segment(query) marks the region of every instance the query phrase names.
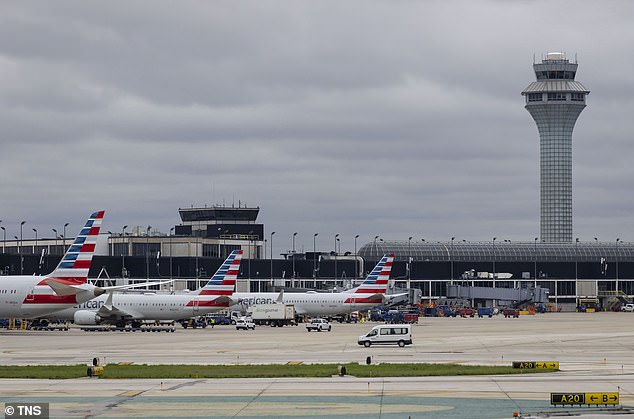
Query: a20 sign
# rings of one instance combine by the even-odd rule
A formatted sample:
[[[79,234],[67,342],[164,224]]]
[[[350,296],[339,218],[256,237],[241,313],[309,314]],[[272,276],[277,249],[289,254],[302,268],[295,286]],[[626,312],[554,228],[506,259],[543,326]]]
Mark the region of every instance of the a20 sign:
[[[583,404],[594,405],[615,405],[619,404],[619,392],[608,392],[606,393],[551,393],[550,397],[552,405],[579,405]]]

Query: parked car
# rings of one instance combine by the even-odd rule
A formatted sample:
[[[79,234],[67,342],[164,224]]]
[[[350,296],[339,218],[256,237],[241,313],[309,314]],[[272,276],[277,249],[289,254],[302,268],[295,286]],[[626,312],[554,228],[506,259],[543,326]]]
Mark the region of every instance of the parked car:
[[[255,324],[251,318],[246,317],[242,317],[235,320],[236,322],[236,330],[242,330],[240,329],[247,330],[249,329],[254,330],[255,328]]]
[[[325,331],[323,330],[331,331],[331,324],[328,320],[320,318],[315,318],[310,320],[310,322],[306,324],[306,329],[308,332],[313,331]]]
[[[621,311],[628,312],[634,312],[634,304],[628,303],[621,306]]]

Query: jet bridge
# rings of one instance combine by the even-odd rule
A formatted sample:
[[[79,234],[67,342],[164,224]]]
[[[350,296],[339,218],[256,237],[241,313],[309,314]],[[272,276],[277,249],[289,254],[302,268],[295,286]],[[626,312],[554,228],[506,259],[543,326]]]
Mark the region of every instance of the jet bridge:
[[[540,287],[532,288],[505,288],[477,287],[457,285],[447,285],[447,298],[475,299],[503,301],[514,302],[516,306],[525,303],[544,303],[548,302],[549,289]]]

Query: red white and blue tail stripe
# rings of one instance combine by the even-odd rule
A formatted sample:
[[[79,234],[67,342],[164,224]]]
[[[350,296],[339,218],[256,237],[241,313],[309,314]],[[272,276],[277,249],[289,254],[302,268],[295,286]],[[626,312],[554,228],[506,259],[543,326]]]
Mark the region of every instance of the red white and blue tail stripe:
[[[40,307],[44,312],[47,308],[64,308],[64,305],[72,305],[78,302],[77,294],[82,293],[87,285],[87,277],[95,250],[97,239],[105,212],[103,210],[92,213],[85,225],[75,239],[73,243],[68,249],[54,271],[47,275],[43,276],[30,293],[26,295],[23,304]],[[93,296],[83,298],[83,302],[95,296]]]
[[[361,285],[346,292],[352,295],[346,299],[346,303],[364,303],[373,304],[381,302],[384,294],[386,294],[390,275],[394,258],[394,254],[385,254],[366,278]]]
[[[243,250],[234,250],[227,258],[208,282],[206,285],[199,290],[199,295],[230,295],[234,292],[239,271],[241,259],[243,254]]]
[[[101,210],[92,214],[69,248],[56,268],[47,278],[54,278],[58,282],[66,280],[69,283],[77,284],[86,282],[87,278],[104,215],[105,211]]]
[[[243,250],[234,250],[227,258],[208,282],[207,284],[198,291],[198,295],[188,302],[185,306],[210,307],[229,307],[233,302],[231,295],[235,292],[241,259],[243,254]]]
[[[366,278],[361,285],[354,289],[354,293],[373,294],[382,293],[386,293],[389,279],[394,258],[394,254],[385,254]]]

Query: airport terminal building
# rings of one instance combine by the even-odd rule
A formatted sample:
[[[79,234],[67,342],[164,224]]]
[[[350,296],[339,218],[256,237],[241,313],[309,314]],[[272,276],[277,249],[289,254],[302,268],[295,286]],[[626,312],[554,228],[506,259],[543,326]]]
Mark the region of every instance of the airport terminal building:
[[[446,295],[447,284],[456,283],[472,286],[507,288],[540,287],[549,289],[549,298],[552,302],[574,304],[580,299],[591,298],[602,298],[607,301],[616,296],[629,301],[634,297],[634,244],[617,240],[611,243],[600,242],[596,240],[592,242],[552,243],[536,240],[525,242],[498,241],[494,240],[487,242],[471,242],[451,240],[443,242],[375,241],[362,246],[358,254],[367,260],[374,260],[384,253],[391,252],[395,253],[395,264],[401,266],[396,279],[399,286],[422,289],[422,297],[438,298]]]
[[[353,251],[323,251],[283,254],[282,258],[265,255],[265,226],[257,222],[258,208],[206,207],[179,209],[181,223],[170,229],[170,234],[157,234],[149,228],[103,234],[99,251],[94,259],[89,276],[101,280],[111,279],[119,283],[143,281],[147,278],[176,278],[174,289],[195,289],[205,283],[232,250],[242,249],[244,253],[238,284],[240,291],[269,291],[294,288],[327,290],[355,286],[385,253],[395,253],[395,259],[391,279],[395,289],[418,289],[423,299],[436,299],[446,297],[448,284],[498,288],[542,287],[549,289],[549,299],[552,303],[575,305],[580,299],[600,298],[605,305],[617,296],[630,302],[634,297],[634,244],[617,240],[611,243],[599,242],[548,243],[544,241],[516,242],[494,239],[488,242],[446,241],[393,241],[375,240],[361,246],[356,255]],[[3,252],[0,256],[0,267],[5,274],[47,273],[55,267],[70,239],[49,238],[36,241],[32,239],[3,241]]]

